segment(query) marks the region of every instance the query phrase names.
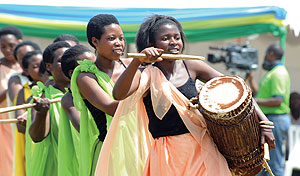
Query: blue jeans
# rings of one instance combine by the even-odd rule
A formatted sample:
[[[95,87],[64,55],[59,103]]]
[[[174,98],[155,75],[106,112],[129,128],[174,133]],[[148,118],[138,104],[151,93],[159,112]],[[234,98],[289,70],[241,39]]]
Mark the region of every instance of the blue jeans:
[[[289,114],[274,114],[270,115],[265,115],[267,116],[269,120],[273,122],[275,127],[273,130],[273,132],[275,139],[276,148],[271,150],[270,151],[270,159],[269,164],[271,169],[275,176],[284,176],[284,167],[285,155],[286,139],[288,132],[289,127],[291,122]],[[264,170],[257,175],[261,176],[269,176],[269,174]]]

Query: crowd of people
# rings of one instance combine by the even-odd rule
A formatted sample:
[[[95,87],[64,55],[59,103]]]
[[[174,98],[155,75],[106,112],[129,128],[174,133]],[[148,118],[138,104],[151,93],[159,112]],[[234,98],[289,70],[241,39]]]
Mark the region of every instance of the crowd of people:
[[[186,39],[181,25],[174,17],[159,15],[152,15],[141,24],[136,37],[136,45],[138,52],[146,54],[146,58],[123,58],[126,40],[118,20],[114,15],[106,14],[100,14],[91,18],[87,25],[86,31],[88,43],[94,48],[95,52],[83,45],[73,35],[63,34],[58,37],[42,51],[36,42],[28,41],[23,41],[23,34],[18,28],[11,26],[6,26],[0,29],[0,41],[1,51],[4,57],[0,59],[0,108],[28,103],[37,103],[33,108],[0,114],[0,119],[17,118],[15,129],[9,124],[0,124],[0,176],[25,175],[33,176],[78,175],[212,175],[232,175],[223,155],[219,152],[203,122],[203,118],[198,110],[185,108],[187,101],[198,94],[194,80],[199,79],[204,82],[222,75],[203,61],[162,59],[161,54],[181,54],[184,50]],[[257,96],[256,112],[260,121],[264,122],[261,126],[261,140],[262,146],[266,141],[271,149],[275,148],[275,139],[285,135],[272,132],[267,126],[269,119],[273,121],[277,130],[275,116],[286,116],[289,112],[287,92],[278,87],[278,91],[259,90]],[[281,74],[284,69],[276,61],[280,60],[281,56],[276,45],[275,49],[269,49],[267,58],[273,62],[267,69],[272,70],[276,68]],[[261,107],[267,106],[262,99],[270,97],[277,100],[282,110],[275,110]],[[288,90],[289,79],[287,75],[286,82],[281,82]],[[271,94],[265,98],[264,91]],[[56,98],[61,101],[50,102]],[[280,166],[274,165],[274,171]]]

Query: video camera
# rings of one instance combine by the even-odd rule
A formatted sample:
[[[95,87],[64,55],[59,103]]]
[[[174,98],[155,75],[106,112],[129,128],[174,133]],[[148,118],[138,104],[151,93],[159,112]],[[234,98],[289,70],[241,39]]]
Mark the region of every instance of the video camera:
[[[208,56],[208,61],[212,63],[216,63],[223,62],[226,64],[227,70],[228,70],[235,74],[235,73],[240,72],[245,72],[249,73],[252,69],[253,70],[257,69],[258,65],[258,53],[257,49],[252,48],[251,49],[247,43],[240,46],[240,45],[231,43],[226,46],[220,46],[222,47],[214,46],[210,46],[209,49],[214,50],[218,50],[226,52],[227,53],[222,55],[214,53],[209,53]]]

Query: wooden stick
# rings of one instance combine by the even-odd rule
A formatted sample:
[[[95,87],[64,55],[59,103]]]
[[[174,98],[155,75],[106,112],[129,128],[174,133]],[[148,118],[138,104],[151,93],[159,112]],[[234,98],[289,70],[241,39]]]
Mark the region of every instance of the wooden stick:
[[[263,162],[263,166],[268,172],[271,176],[274,176],[274,174],[273,174],[271,169],[267,162],[268,161],[270,160],[269,149],[268,143],[264,143],[264,155]]]
[[[18,122],[18,118],[19,118],[26,115],[27,117],[27,111],[25,112],[21,115],[19,116],[15,119],[2,119],[0,120],[0,124],[13,123],[17,123]]]
[[[269,149],[268,143],[264,143],[264,157],[268,162],[270,160]]]
[[[201,56],[186,55],[176,54],[163,54],[162,53],[161,58],[166,59],[178,59],[195,60],[205,60],[205,57]],[[146,54],[142,53],[127,53],[127,57],[130,58],[146,58]]]
[[[267,159],[263,159],[263,165],[264,167],[268,172],[271,176],[274,176],[274,174],[273,174],[271,169],[266,160]]]
[[[0,114],[3,113],[14,111],[22,109],[25,109],[34,107],[37,104],[35,103],[30,103],[21,105],[7,107],[3,108],[0,108]],[[51,98],[50,103],[60,102],[61,100],[61,98],[57,98],[56,99],[52,99]]]
[[[0,124],[15,123],[19,122],[18,121],[17,119],[1,119],[0,122]]]

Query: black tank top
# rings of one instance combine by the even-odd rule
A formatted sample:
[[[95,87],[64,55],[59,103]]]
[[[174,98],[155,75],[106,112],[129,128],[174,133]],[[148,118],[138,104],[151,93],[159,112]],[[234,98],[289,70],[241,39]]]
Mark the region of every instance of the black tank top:
[[[95,122],[99,132],[98,139],[103,142],[107,133],[107,123],[106,116],[104,112],[98,109],[94,106],[86,99],[83,100],[85,104],[91,113]]]
[[[98,129],[99,131],[98,139],[103,142],[106,136],[107,132],[107,123],[106,116],[105,112],[104,112],[100,110],[94,106],[86,99],[83,100],[85,104],[91,113]],[[121,64],[126,68],[126,66],[120,59]]]
[[[182,120],[177,111],[177,110],[174,105],[171,106],[169,110],[163,118],[161,121],[156,115],[155,115],[152,104],[151,97],[151,93],[147,93],[149,94],[147,96],[143,98],[143,100],[149,120],[149,130],[153,137],[154,138],[177,135],[187,133],[189,133],[189,131]],[[183,85],[177,88],[183,95],[189,99],[198,96],[194,81],[191,77],[186,65],[184,61],[183,62],[184,64],[189,77],[186,83]]]

